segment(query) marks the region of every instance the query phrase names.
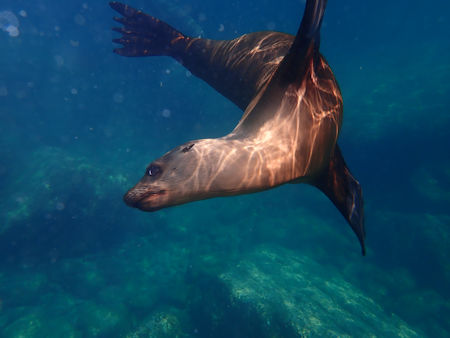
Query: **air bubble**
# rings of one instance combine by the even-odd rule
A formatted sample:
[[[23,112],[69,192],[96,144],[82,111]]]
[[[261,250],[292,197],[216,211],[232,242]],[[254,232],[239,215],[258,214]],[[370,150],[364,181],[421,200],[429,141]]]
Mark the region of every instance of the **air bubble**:
[[[15,37],[19,36],[20,33],[18,28],[19,26],[19,21],[17,17],[15,16],[13,12],[7,10],[5,11],[0,11],[0,29],[8,33],[10,37]]]
[[[8,95],[8,91],[6,86],[2,85],[0,87],[0,97],[4,97]]]
[[[85,24],[86,22],[86,20],[83,15],[79,14],[75,15],[74,19],[75,23],[81,26]]]
[[[267,24],[266,26],[268,30],[273,30],[271,31],[275,30],[276,26],[275,22],[272,21],[268,23]]]
[[[205,21],[206,21],[207,18],[206,15],[207,14],[201,13],[198,15],[198,19],[200,22]]]
[[[55,208],[57,209],[55,210],[61,211],[65,209],[65,207],[64,203],[60,202],[57,202]]]
[[[55,61],[58,67],[60,67],[64,65],[64,59],[63,57],[59,55],[55,55],[54,58]]]
[[[124,101],[124,97],[122,93],[121,92],[117,92],[113,95],[113,99],[115,103],[122,103]]]

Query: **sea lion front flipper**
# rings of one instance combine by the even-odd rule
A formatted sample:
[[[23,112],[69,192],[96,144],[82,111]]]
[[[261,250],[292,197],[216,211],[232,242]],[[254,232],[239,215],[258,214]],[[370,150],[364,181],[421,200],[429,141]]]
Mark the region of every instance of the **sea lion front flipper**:
[[[359,182],[355,179],[346,165],[340,150],[337,144],[328,167],[324,170],[322,174],[311,183],[321,190],[335,205],[350,225],[360,242],[363,256],[366,253],[365,244],[364,212],[362,191]]]
[[[119,55],[136,57],[143,56],[169,56],[177,60],[195,76],[205,81],[217,91],[237,105],[240,109],[244,110],[257,93],[276,70],[280,61],[288,51],[294,39],[292,35],[276,32],[259,32],[246,34],[233,40],[217,40],[194,38],[184,35],[168,24],[129,6],[118,2],[111,2],[110,6],[124,17],[113,19],[124,26],[113,28],[113,30],[122,34],[122,38],[112,40],[124,46],[114,50]]]
[[[184,35],[166,23],[120,2],[109,2],[110,6],[124,17],[115,17],[114,20],[122,24],[124,27],[116,27],[112,29],[124,35],[121,38],[112,40],[115,42],[123,45],[123,47],[115,49],[114,52],[123,56],[134,57],[143,56],[170,55],[174,48],[174,45],[186,39]]]

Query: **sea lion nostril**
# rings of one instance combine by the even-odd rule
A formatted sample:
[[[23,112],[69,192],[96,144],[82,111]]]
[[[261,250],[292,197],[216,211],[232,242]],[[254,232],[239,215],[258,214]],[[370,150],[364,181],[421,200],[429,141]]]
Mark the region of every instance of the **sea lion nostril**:
[[[123,199],[126,204],[131,207],[136,207],[137,201],[135,194],[134,194],[130,191],[128,191],[125,195],[124,193]]]

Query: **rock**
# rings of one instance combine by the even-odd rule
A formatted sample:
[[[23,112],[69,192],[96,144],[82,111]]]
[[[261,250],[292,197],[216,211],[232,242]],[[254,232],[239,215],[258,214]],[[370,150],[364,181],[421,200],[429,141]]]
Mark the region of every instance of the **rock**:
[[[377,336],[418,337],[417,333],[398,317],[393,314],[386,314],[381,307],[369,297],[343,279],[337,271],[327,273],[323,267],[310,258],[297,256],[295,252],[275,247],[259,247],[245,257],[236,265],[220,276],[221,280],[230,288],[232,301],[246,304],[258,314],[266,327],[267,332],[289,332],[293,335],[308,336],[346,337],[355,336]]]
[[[176,313],[172,312],[162,311],[158,311],[145,321],[136,329],[126,335],[126,338],[171,338],[184,337],[186,336],[183,332],[180,321]]]

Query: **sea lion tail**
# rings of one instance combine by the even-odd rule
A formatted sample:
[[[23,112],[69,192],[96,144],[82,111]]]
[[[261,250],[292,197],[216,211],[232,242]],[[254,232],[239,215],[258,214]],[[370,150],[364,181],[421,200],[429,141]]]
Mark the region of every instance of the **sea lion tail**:
[[[313,184],[329,197],[350,225],[360,242],[363,256],[366,252],[365,243],[364,211],[362,191],[359,183],[350,172],[346,165],[338,145],[337,144],[329,165],[323,173],[317,178]]]
[[[327,3],[327,0],[307,0],[302,20],[295,38],[288,52],[280,63],[275,78],[278,77],[281,83],[300,83],[311,64],[310,59],[319,57],[320,35],[320,31],[323,18]]]
[[[146,14],[141,11],[119,2],[114,1],[109,3],[112,8],[124,17],[114,17],[114,20],[122,24],[124,27],[114,27],[113,30],[122,34],[122,38],[114,39],[112,41],[123,45],[123,47],[114,49],[114,52],[120,55],[129,57],[148,56],[165,55],[172,56],[176,46],[178,46],[182,43],[186,44],[187,37],[166,23],[156,18]]]
[[[325,10],[327,4],[327,0],[307,0],[303,17],[302,21],[296,36],[296,40],[294,42],[294,46],[296,44],[300,45],[306,41],[315,40],[318,49],[318,45],[320,34],[320,30]]]

